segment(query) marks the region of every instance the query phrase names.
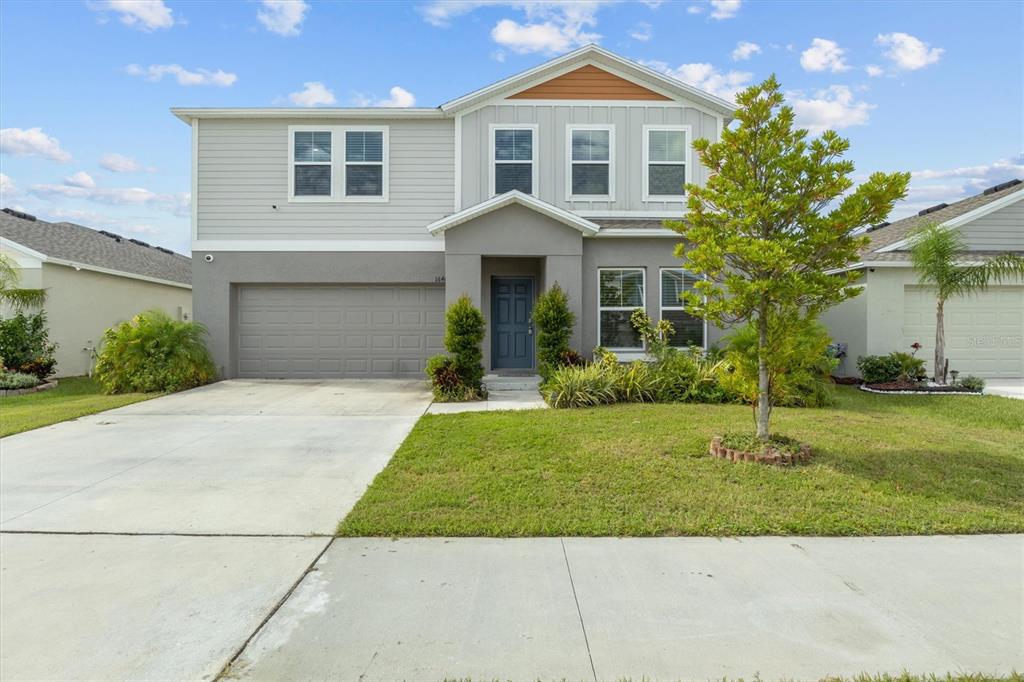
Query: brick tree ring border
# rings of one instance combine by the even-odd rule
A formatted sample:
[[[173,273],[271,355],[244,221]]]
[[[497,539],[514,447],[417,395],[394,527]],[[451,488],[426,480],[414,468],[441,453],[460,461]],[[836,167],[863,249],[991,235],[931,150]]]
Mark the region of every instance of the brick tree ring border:
[[[764,452],[756,452],[740,450],[729,448],[722,444],[722,437],[717,436],[712,439],[709,450],[710,454],[714,457],[735,462],[745,461],[778,466],[791,466],[808,462],[812,455],[810,446],[806,444],[800,444],[797,453],[783,452],[771,447]]]

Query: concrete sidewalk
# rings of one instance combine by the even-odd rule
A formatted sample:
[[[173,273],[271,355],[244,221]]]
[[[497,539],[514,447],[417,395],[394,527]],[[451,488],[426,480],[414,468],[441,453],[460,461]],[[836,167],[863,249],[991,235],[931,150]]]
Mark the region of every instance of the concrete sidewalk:
[[[862,673],[1007,672],[1024,669],[1024,536],[819,538],[485,539],[338,539],[236,661],[230,675],[251,679],[440,680],[446,678],[521,680],[709,679],[725,677],[807,679]]]

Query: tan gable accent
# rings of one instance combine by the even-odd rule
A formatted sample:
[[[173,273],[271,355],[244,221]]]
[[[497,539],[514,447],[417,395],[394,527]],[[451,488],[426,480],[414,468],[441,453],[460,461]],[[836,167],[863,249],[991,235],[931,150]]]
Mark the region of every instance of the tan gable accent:
[[[635,83],[610,73],[592,65],[588,65],[544,82],[528,89],[509,96],[508,99],[597,100],[670,100],[670,98],[643,87]]]

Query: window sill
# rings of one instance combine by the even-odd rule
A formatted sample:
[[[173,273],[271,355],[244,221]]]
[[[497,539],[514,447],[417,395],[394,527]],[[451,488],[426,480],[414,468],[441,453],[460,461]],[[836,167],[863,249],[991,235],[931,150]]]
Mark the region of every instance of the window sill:
[[[573,202],[590,202],[594,201],[609,202],[614,202],[615,198],[614,195],[569,195],[566,201]]]
[[[332,203],[336,204],[357,203],[389,203],[389,197],[351,197],[341,198],[310,196],[306,197],[300,196],[298,197],[290,197],[287,203]]]

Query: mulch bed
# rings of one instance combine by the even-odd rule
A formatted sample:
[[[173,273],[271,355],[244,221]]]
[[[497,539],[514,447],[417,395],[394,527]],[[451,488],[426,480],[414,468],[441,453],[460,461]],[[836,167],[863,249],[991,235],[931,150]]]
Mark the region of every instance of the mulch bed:
[[[866,384],[860,387],[871,392],[884,393],[944,394],[955,393],[978,394],[981,392],[976,391],[960,386],[945,385],[939,386],[909,382],[897,381],[870,384]]]
[[[22,389],[0,389],[0,397],[8,397],[21,395],[53,389],[58,385],[58,380],[52,379],[33,387]]]
[[[862,383],[862,380],[858,377],[843,377],[831,376],[832,379],[835,384],[842,385],[858,385]]]

